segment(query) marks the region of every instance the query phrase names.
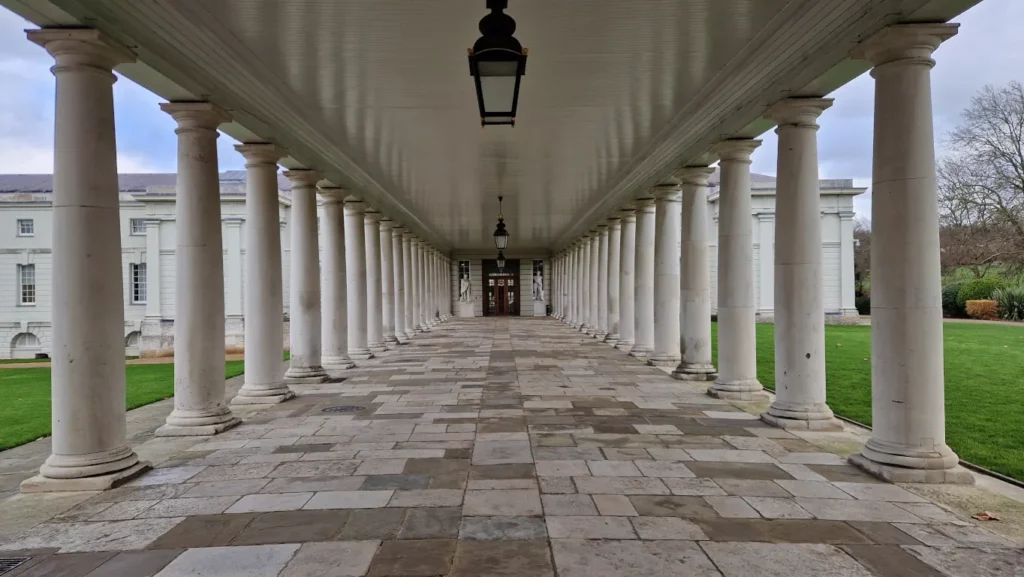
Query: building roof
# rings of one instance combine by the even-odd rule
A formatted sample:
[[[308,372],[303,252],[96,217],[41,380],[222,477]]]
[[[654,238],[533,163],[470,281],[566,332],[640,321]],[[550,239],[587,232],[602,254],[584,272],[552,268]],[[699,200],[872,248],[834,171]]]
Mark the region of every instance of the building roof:
[[[0,193],[53,193],[53,174],[0,174]],[[119,189],[120,193],[141,193],[146,192],[152,188],[173,188],[176,184],[177,173],[132,173],[118,175]],[[220,172],[220,182],[224,184],[245,182],[246,171],[242,170]],[[291,187],[288,179],[281,174],[278,174],[278,189],[283,192],[289,192]]]

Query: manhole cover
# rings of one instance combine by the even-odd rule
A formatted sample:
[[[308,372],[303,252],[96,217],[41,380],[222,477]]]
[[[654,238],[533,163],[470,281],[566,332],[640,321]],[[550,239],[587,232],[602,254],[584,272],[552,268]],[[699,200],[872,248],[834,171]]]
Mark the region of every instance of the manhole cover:
[[[29,557],[7,557],[9,558],[0,557],[0,575],[8,573],[29,560]]]
[[[349,413],[361,411],[365,409],[365,406],[351,405],[345,406],[337,406],[324,408],[322,412],[329,413]]]

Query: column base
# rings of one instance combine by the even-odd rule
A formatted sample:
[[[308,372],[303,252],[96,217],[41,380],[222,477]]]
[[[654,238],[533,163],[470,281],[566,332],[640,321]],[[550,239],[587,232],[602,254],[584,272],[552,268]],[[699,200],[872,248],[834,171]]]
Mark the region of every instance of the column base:
[[[347,370],[355,367],[355,363],[350,359],[346,357],[322,357],[322,367],[327,371],[334,371]]]
[[[618,342],[620,338],[620,334],[611,332],[606,335],[604,341],[613,345]]]
[[[714,366],[710,364],[702,363],[690,363],[680,362],[671,375],[675,379],[686,381],[713,381],[717,379],[718,375]]]
[[[657,355],[651,354],[646,361],[648,365],[662,367],[677,367],[680,361],[680,357],[676,356],[669,356]]]
[[[653,348],[634,344],[630,350],[629,355],[639,359],[646,359],[649,355],[653,353]]]
[[[233,415],[228,407],[224,406],[209,410],[188,410],[174,409],[167,418],[166,423],[155,431],[154,435],[165,437],[192,436],[209,436],[217,434],[232,428],[240,424],[241,420]]]
[[[920,469],[901,467],[878,462],[868,458],[861,454],[854,454],[847,459],[849,463],[875,477],[894,483],[960,484],[974,484],[975,480],[971,472],[959,465],[946,469]]]
[[[311,366],[309,367],[290,367],[284,375],[286,383],[293,384],[318,384],[329,380],[326,370],[321,366]]]
[[[254,405],[277,404],[284,402],[296,396],[283,382],[277,385],[269,385],[250,386],[246,384],[240,389],[238,393],[231,401],[231,405]]]
[[[374,358],[373,353],[368,349],[349,349],[348,354],[349,358],[353,360],[366,360]]]
[[[709,396],[725,400],[742,401],[765,402],[769,400],[769,395],[764,391],[762,386],[757,379],[748,379],[743,381],[726,383],[716,380],[714,384],[708,388],[707,393]]]
[[[634,345],[634,341],[630,340],[620,340],[615,344],[615,348],[624,352],[629,353],[632,349]]]
[[[594,333],[594,338],[600,341],[604,341],[604,340],[607,336],[607,334],[608,333],[599,331]]]
[[[139,461],[127,469],[100,475],[76,478],[54,478],[39,474],[21,482],[20,488],[23,493],[103,491],[117,487],[126,483],[148,471],[153,468],[149,462]]]
[[[831,431],[837,432],[843,430],[843,423],[835,418],[830,410],[826,406],[824,411],[818,412],[797,412],[776,410],[774,404],[766,412],[761,414],[761,420],[766,423],[775,427],[786,430]]]
[[[397,346],[401,342],[394,333],[389,335],[385,335],[384,344],[386,348],[390,348],[393,346]]]
[[[385,352],[387,348],[384,342],[379,342],[377,343],[372,343],[368,344],[368,348],[371,353],[377,354]]]
[[[416,331],[414,329],[410,328],[405,331],[406,338],[412,340],[415,336]]]

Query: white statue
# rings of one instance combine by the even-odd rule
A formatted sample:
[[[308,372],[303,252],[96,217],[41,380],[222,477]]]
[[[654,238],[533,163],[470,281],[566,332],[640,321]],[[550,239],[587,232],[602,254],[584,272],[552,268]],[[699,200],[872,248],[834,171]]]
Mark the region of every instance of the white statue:
[[[545,301],[545,298],[543,282],[543,277],[539,271],[535,271],[533,278],[533,299],[536,301]]]
[[[471,284],[468,272],[467,274],[460,279],[460,302],[471,302]]]

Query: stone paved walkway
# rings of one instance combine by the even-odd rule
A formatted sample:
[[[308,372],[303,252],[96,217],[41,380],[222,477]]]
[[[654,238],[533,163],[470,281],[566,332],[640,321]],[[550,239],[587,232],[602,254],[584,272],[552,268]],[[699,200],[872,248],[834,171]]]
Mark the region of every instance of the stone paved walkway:
[[[479,577],[866,576],[1024,576],[1024,550],[1014,542],[927,500],[915,489],[876,482],[821,447],[841,445],[826,434],[795,435],[770,428],[739,408],[705,396],[702,386],[679,382],[551,319],[456,319],[347,375],[345,382],[299,388],[300,396],[287,403],[245,414],[246,423],[213,439],[150,439],[138,449],[158,467],[130,484],[101,494],[18,495],[0,504],[0,512],[47,510],[47,520],[0,539],[0,556],[31,558],[5,577],[210,576],[226,577],[435,576]]]

